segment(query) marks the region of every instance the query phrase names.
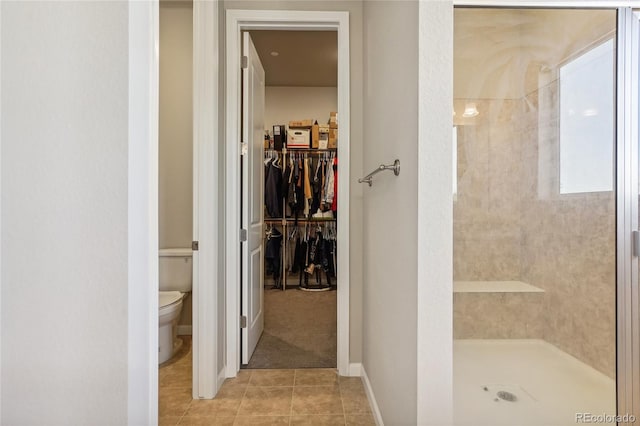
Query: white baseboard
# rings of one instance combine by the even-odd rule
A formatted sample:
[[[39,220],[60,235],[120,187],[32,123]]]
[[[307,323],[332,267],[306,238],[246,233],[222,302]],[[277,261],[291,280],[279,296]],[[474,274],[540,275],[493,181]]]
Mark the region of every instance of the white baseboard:
[[[349,366],[348,376],[353,377],[361,377],[362,375],[362,364],[360,363],[350,363]]]
[[[216,394],[222,386],[226,378],[226,366],[225,366],[219,371],[217,381],[217,385]]]
[[[178,325],[177,328],[177,334],[180,335],[192,335],[192,325]]]
[[[375,422],[377,426],[384,426],[383,420],[376,400],[373,391],[372,387],[365,370],[364,366],[361,365],[361,375],[363,382],[366,394],[370,404]]]

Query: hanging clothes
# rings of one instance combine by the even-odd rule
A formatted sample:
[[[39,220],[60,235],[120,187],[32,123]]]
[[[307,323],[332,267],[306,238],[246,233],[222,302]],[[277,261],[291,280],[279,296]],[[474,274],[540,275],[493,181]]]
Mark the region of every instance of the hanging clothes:
[[[282,217],[282,171],[281,167],[277,163],[275,158],[268,163],[266,168],[265,181],[265,203],[268,216],[275,218]]]
[[[328,210],[330,209],[333,203],[334,197],[334,177],[333,164],[329,164],[326,168],[326,174],[324,188],[324,197],[323,202]]]
[[[334,190],[333,202],[332,203],[331,209],[335,214],[337,211],[337,202],[338,196],[337,198],[338,188],[338,160],[336,156],[333,160],[333,168],[334,182],[333,186]]]
[[[281,253],[283,237],[282,233],[277,228],[273,228],[267,231],[265,254],[265,275],[272,275],[276,283],[277,288],[279,280],[280,279],[282,270]]]

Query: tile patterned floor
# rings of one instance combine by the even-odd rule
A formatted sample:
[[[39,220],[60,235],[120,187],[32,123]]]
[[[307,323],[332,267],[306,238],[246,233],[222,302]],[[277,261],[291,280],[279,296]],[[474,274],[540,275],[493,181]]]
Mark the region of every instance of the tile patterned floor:
[[[161,426],[178,425],[375,425],[361,379],[356,377],[340,377],[335,369],[283,369],[241,370],[236,378],[226,380],[215,399],[211,400],[191,400],[191,373],[192,363],[190,338],[186,337],[182,350],[170,361],[159,368],[159,422]]]

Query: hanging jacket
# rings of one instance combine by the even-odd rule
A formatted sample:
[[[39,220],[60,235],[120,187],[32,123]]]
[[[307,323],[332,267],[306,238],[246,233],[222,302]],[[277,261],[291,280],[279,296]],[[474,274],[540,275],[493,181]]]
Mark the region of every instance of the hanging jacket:
[[[268,215],[275,218],[282,217],[282,211],[281,207],[282,203],[282,173],[281,168],[276,165],[274,161],[270,161],[268,167],[265,182],[265,203]]]

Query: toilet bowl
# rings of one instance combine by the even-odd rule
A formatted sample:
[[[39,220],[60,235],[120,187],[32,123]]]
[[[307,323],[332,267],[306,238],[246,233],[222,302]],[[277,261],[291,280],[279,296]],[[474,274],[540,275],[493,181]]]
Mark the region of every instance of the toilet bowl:
[[[192,285],[192,250],[188,248],[159,249],[159,339],[158,343],[159,347],[158,360],[159,364],[169,361],[181,347],[183,341],[177,337],[177,330],[184,299],[187,293],[191,291]]]
[[[160,291],[159,294],[159,364],[166,362],[179,350],[182,345],[183,341],[177,337],[177,327],[183,303],[184,294],[178,291]]]

